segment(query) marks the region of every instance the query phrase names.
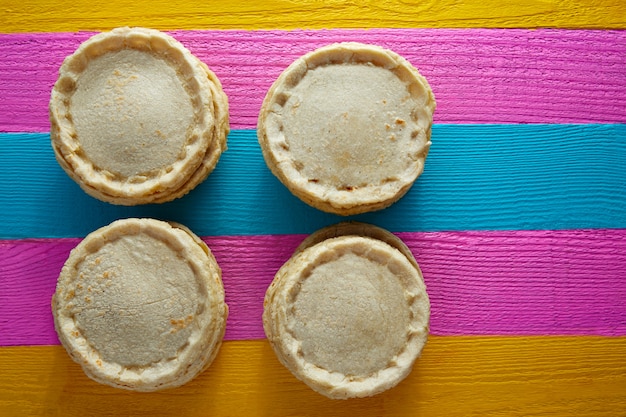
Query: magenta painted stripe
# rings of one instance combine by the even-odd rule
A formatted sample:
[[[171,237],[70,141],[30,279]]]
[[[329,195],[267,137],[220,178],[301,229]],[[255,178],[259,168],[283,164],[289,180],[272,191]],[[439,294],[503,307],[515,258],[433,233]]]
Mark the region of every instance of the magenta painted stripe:
[[[266,31],[180,31],[171,33],[213,69],[222,81],[230,102],[231,121],[233,129],[251,129],[255,127],[257,115],[264,95],[274,80],[289,63],[301,54],[328,43],[343,41],[358,41],[377,44],[390,48],[405,56],[429,79],[438,101],[438,108],[434,119],[438,123],[626,123],[626,31],[455,29],[380,29],[372,30]],[[74,50],[90,33],[69,33],[3,34],[0,39],[0,131],[44,132],[49,130],[47,107],[50,91],[63,58]]]
[[[474,232],[400,233],[400,237],[408,244],[422,267],[432,304],[431,332],[440,335],[584,335],[625,336],[626,330],[626,229],[603,230]],[[60,269],[71,249],[78,243],[78,239],[0,241],[0,345],[58,344],[53,327],[49,304]],[[302,239],[303,235],[269,235],[265,236],[221,237],[205,238],[222,268],[228,304],[230,308],[226,336],[229,340],[264,338],[261,317],[264,293],[275,273]]]

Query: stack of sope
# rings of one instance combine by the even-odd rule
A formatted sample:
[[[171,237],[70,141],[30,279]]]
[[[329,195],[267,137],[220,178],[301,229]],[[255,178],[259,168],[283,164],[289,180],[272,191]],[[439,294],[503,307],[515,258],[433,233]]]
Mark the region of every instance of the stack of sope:
[[[226,146],[226,138],[229,131],[228,102],[218,77],[202,62],[180,43],[170,36],[157,30],[141,28],[120,28],[91,37],[62,63],[50,100],[51,139],[56,158],[63,169],[88,195],[114,204],[129,205],[167,202],[185,195],[203,181],[215,167]]]

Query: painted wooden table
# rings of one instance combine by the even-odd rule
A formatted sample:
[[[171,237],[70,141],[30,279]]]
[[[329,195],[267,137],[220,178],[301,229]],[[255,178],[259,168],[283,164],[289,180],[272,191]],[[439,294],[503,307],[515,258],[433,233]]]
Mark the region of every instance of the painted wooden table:
[[[204,3],[191,1],[75,1],[68,7],[46,0],[0,0],[0,282],[0,416],[229,415],[625,416],[626,408],[626,30],[626,4],[621,0],[560,0],[512,2],[496,0],[364,1],[358,2],[269,0]],[[438,102],[430,152],[424,174],[402,200],[385,211],[353,217],[390,229],[406,241],[423,269],[432,304],[431,336],[411,375],[395,389],[368,399],[331,401],[309,390],[279,364],[264,337],[260,319],[263,295],[274,274],[305,235],[342,219],[313,210],[289,194],[267,170],[255,137],[256,118],[262,98],[274,79],[294,58],[318,46],[345,40],[375,43],[400,52],[429,79]],[[48,98],[62,59],[95,32],[127,24],[167,30],[216,72],[229,98],[231,123],[230,147],[209,179],[183,199],[159,206],[117,207],[88,198],[59,168],[49,145]],[[126,392],[92,383],[68,357],[54,333],[49,303],[61,267],[69,252],[87,233],[116,219],[133,216],[147,216],[183,222],[208,242],[222,268],[230,312],[225,342],[213,366],[185,387],[149,394]]]

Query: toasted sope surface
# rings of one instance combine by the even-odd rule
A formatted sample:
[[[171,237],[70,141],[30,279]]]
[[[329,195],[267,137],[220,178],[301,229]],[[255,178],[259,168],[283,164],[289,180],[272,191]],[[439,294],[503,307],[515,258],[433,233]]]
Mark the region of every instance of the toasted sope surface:
[[[266,95],[258,119],[258,138],[268,167],[292,193],[307,203],[321,210],[346,215],[381,209],[390,205],[404,195],[423,170],[424,162],[430,146],[432,118],[436,105],[432,91],[427,81],[411,64],[398,54],[376,46],[357,43],[341,43],[323,47],[307,54],[293,62],[276,80]]]
[[[139,391],[151,391],[179,386],[189,381],[210,365],[218,351],[223,337],[228,309],[225,303],[220,269],[209,249],[199,238],[183,226],[152,219],[123,219],[90,233],[71,253],[60,274],[52,303],[55,326],[60,340],[72,358],[83,367],[86,374],[97,382],[116,387]]]
[[[421,272],[407,247],[397,238],[382,229],[362,224],[352,224],[323,230],[311,236],[281,268],[266,293],[263,320],[265,332],[279,360],[299,379],[316,391],[330,398],[342,399],[375,395],[395,386],[409,374],[427,339],[430,313],[430,306]],[[371,236],[384,236],[384,240]]]
[[[177,197],[186,184],[197,185],[201,180],[188,181],[200,167],[200,173],[211,172],[201,165],[208,160],[214,166],[225,147],[225,138],[228,130],[227,101],[214,74],[181,44],[170,36],[156,30],[141,28],[120,28],[96,35],[86,41],[62,63],[50,100],[51,140],[56,157],[62,167],[89,194],[104,201],[128,205],[167,201]]]

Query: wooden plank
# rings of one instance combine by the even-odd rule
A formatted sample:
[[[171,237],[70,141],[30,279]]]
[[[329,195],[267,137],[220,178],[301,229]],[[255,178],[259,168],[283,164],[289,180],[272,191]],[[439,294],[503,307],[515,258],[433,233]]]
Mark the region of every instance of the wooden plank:
[[[424,274],[432,306],[431,333],[440,335],[582,335],[626,336],[626,248],[626,229],[614,230],[399,233],[415,255]],[[13,317],[0,323],[0,345],[58,344],[50,310],[50,299],[55,289],[57,277],[71,249],[78,243],[78,239],[0,241],[0,317]],[[291,255],[304,235],[267,235],[263,236],[237,236],[204,238],[221,266],[229,311],[225,339],[257,339],[265,337],[261,321],[265,291],[278,269]],[[28,283],[28,291],[24,291],[24,283]]]
[[[626,163],[626,124],[609,125],[434,125],[431,148],[423,174],[403,198],[388,209],[347,218],[370,222],[395,232],[462,230],[513,230],[599,228],[626,228]],[[101,202],[85,194],[59,167],[52,153],[47,134],[0,134],[0,225],[0,238],[80,237],[118,218],[146,216],[179,221],[202,236],[312,233],[320,227],[346,219],[310,208],[295,197],[271,175],[263,160],[255,131],[231,132],[227,151],[206,181],[182,199],[167,204],[121,207]]]
[[[1,7],[2,32],[13,32],[102,30],[118,26],[147,26],[159,29],[184,29],[207,28],[232,29],[318,28],[439,27],[465,28],[473,27],[535,28],[540,27],[579,28],[626,28],[626,8],[622,0],[555,0],[549,1],[527,0],[522,3],[513,3],[501,0],[482,1],[472,0],[385,1],[368,0],[356,2],[307,0],[296,2],[285,0],[269,0],[262,2],[247,0],[232,2],[209,2],[205,3],[188,0],[169,2],[163,0],[126,2],[115,0],[95,4],[88,0],[75,0],[70,7],[51,7],[50,2],[39,0],[24,0]]]
[[[431,337],[409,377],[394,389],[371,398],[348,400],[330,400],[310,390],[280,365],[266,341],[225,342],[214,364],[200,376],[183,387],[156,393],[134,393],[103,386],[88,379],[60,346],[22,347],[0,348],[0,414],[7,417],[30,415],[94,416],[243,415],[249,416],[314,415],[404,416],[409,415],[447,416],[524,416],[531,415],[554,416],[621,416],[626,408],[626,338],[565,337]]]
[[[626,31],[510,30],[449,30],[415,29],[397,30],[278,31],[177,31],[172,34],[217,73],[228,96],[231,127],[235,129],[255,129],[262,99],[278,75],[297,57],[320,46],[341,41],[357,41],[381,45],[401,54],[420,70],[432,86],[438,105],[434,118],[437,123],[626,123],[626,117]],[[0,35],[0,94],[0,131],[29,132],[49,132],[48,107],[51,87],[55,82],[62,60],[92,33],[45,33]]]

